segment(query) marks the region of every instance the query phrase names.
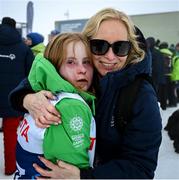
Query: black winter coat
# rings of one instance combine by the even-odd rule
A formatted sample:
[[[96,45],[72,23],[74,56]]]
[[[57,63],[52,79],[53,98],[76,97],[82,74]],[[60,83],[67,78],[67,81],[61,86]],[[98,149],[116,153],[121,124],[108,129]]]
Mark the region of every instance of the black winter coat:
[[[26,46],[22,40],[22,38],[18,31],[14,28],[7,25],[0,25],[0,117],[4,118],[5,117],[16,117],[20,115],[22,115],[22,113],[13,110],[10,106],[8,102],[8,95],[10,91],[16,87],[19,83],[23,79],[27,76],[30,70],[34,57],[32,52],[29,47]]]

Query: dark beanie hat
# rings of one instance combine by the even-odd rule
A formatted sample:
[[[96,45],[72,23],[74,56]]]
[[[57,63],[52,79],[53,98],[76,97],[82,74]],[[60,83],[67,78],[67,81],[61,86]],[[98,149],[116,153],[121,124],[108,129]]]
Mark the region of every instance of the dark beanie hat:
[[[148,47],[152,49],[153,49],[155,45],[155,41],[154,37],[149,37],[146,39]]]
[[[32,41],[32,45],[30,46],[34,46],[38,44],[43,42],[44,40],[44,39],[43,35],[42,35],[38,33],[29,33],[28,35],[27,33],[27,38],[30,38]]]
[[[12,18],[8,17],[4,17],[2,20],[2,24],[4,24],[5,26],[5,24],[10,26],[14,28],[16,27],[16,21]]]
[[[61,32],[59,31],[55,29],[56,30],[52,30],[50,34],[50,35],[54,35],[54,36],[59,34]]]

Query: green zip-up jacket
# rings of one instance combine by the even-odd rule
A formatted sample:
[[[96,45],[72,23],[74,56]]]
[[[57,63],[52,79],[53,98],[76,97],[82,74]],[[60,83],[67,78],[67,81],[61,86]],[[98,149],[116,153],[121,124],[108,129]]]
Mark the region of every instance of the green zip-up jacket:
[[[178,57],[177,55],[173,57],[172,60],[172,65],[171,80],[174,81],[179,81],[179,55]]]
[[[40,43],[36,45],[31,48],[32,51],[35,57],[38,53],[43,53],[45,49],[45,45],[42,43]]]
[[[89,93],[80,91],[60,76],[53,65],[46,59],[41,55],[43,54],[38,54],[35,59],[32,66],[28,79],[34,91],[47,90],[51,91],[52,93],[59,94],[63,92],[80,95],[84,100],[84,102],[78,99],[68,97],[64,98],[59,102],[55,106],[59,111],[61,115],[62,123],[57,126],[53,125],[46,129],[44,136],[43,145],[44,156],[48,159],[55,163],[57,159],[62,160],[71,164],[73,164],[81,168],[85,168],[89,167],[89,158],[88,151],[90,147],[91,122],[95,111],[94,107],[94,103],[95,97]],[[90,104],[91,108],[86,104]]]

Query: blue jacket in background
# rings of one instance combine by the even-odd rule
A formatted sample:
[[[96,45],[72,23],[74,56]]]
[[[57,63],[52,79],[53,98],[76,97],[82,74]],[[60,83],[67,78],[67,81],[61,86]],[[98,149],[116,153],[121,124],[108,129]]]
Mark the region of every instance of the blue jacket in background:
[[[20,81],[26,77],[27,77],[31,67],[34,57],[32,52],[29,47],[28,47],[23,43],[22,38],[18,31],[14,28],[3,24],[4,25],[0,25],[0,117],[15,117],[21,115],[22,113],[13,110],[9,104],[8,101],[8,96],[9,92],[17,86]]]

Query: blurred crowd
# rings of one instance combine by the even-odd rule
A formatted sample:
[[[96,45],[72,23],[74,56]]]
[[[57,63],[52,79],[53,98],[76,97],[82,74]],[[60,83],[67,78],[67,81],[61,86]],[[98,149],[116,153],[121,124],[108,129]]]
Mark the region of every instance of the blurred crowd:
[[[152,66],[152,76],[156,89],[161,108],[165,111],[167,107],[176,107],[178,102],[179,102],[179,52],[179,44],[178,42],[175,46],[174,44],[169,45],[169,43],[165,42],[161,42],[158,38],[156,41],[154,37],[149,37],[146,39],[148,47],[149,48],[151,52]]]

